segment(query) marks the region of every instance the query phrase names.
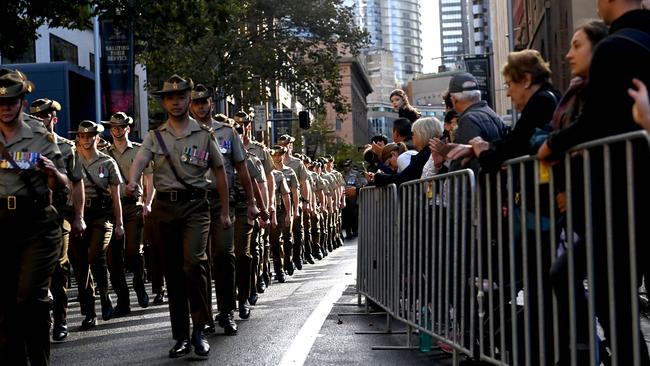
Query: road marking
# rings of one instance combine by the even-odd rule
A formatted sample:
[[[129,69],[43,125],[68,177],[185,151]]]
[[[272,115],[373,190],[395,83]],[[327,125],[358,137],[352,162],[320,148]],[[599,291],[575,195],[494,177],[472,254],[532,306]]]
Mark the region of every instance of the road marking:
[[[288,350],[284,355],[279,365],[282,366],[299,366],[303,365],[316,339],[319,335],[320,330],[324,322],[331,311],[334,304],[342,295],[344,290],[349,285],[347,280],[342,283],[338,283],[331,288],[327,294],[319,304],[317,308],[313,311],[296,336]]]

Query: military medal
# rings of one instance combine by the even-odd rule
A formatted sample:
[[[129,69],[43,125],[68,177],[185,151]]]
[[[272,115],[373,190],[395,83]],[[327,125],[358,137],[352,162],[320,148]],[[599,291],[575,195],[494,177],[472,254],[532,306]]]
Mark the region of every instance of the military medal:
[[[100,166],[99,169],[99,178],[103,178],[105,177],[104,170],[103,166]]]

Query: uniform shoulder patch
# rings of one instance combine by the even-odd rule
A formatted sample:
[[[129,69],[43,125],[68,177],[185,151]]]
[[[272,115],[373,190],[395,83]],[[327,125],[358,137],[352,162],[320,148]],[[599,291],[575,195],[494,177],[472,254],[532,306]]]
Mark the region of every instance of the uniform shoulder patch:
[[[142,145],[142,143],[136,142],[132,142],[132,145],[137,147],[141,147]]]
[[[63,137],[58,135],[56,135],[56,139],[58,143],[66,144],[74,147],[75,146],[75,142],[74,141]]]
[[[214,129],[212,127],[204,125],[205,124],[199,123],[200,127],[204,130],[210,133],[213,133],[214,131]]]

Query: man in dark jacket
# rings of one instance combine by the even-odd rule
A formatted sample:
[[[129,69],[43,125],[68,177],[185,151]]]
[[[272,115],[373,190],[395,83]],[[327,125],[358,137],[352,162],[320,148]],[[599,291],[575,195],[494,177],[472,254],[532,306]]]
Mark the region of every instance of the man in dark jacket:
[[[636,226],[636,252],[631,257],[628,244],[631,240],[628,236],[628,223],[631,218],[623,213],[634,212],[638,220],[648,202],[648,181],[647,168],[648,148],[635,148],[633,155],[634,187],[633,195],[636,206],[629,211],[627,199],[614,199],[610,208],[612,215],[611,225],[607,225],[605,218],[606,206],[604,197],[606,189],[625,198],[626,188],[625,152],[615,146],[611,150],[611,167],[605,171],[603,154],[593,153],[591,159],[591,173],[587,178],[591,183],[590,209],[576,206],[574,216],[582,211],[596,213],[592,219],[592,230],[595,276],[596,313],[615,352],[612,356],[621,365],[634,364],[634,347],[639,346],[641,365],[650,365],[647,348],[640,333],[640,343],[636,345],[631,340],[638,318],[630,310],[637,291],[631,292],[629,269],[631,258],[638,259],[638,273],[647,273],[648,241],[646,230]],[[540,158],[546,160],[558,160],[570,148],[584,142],[637,130],[639,126],[634,123],[632,115],[632,101],[626,92],[632,85],[632,79],[636,78],[648,83],[650,76],[650,11],[641,10],[641,0],[601,0],[597,2],[599,15],[610,27],[610,36],[601,42],[593,53],[585,104],[582,113],[575,122],[565,129],[553,134],[537,153]],[[560,257],[553,267],[554,289],[561,304],[563,296],[567,296],[567,267],[566,258]],[[586,245],[584,241],[575,242],[576,276],[583,274]],[[588,331],[578,323],[577,342],[584,343]],[[580,314],[588,312],[584,301],[578,301],[574,313]],[[574,222],[574,230],[584,239],[584,223]],[[606,244],[607,235],[614,238],[614,252],[609,254]],[[613,284],[607,273],[608,262],[614,266]],[[605,176],[611,177],[610,187],[604,186]],[[608,298],[617,299],[612,304]]]
[[[451,78],[449,85],[449,90],[454,109],[460,116],[458,122],[455,144],[468,144],[470,140],[478,136],[484,140],[490,142],[504,138],[509,131],[508,127],[504,124],[500,117],[488,106],[486,102],[481,100],[481,96],[476,78],[471,73],[460,73]],[[464,168],[461,159],[456,160],[450,164],[450,171],[458,170]],[[476,172],[478,172],[479,165],[477,161],[472,161],[469,166]]]

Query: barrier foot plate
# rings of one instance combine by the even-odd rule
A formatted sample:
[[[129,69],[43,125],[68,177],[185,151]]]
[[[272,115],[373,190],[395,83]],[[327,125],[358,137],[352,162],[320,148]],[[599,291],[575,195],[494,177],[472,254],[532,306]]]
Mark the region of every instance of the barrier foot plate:
[[[416,350],[420,348],[417,346],[372,346],[371,349],[374,350]]]
[[[336,315],[341,316],[348,316],[367,315],[385,315],[388,313],[384,312],[367,312],[369,313],[363,312],[360,312],[356,313],[339,313]]]
[[[349,303],[344,303],[336,302],[332,304],[335,306],[349,306],[360,307],[365,306],[365,304]]]
[[[355,334],[384,334],[382,335],[391,334],[407,334],[407,331],[395,331],[387,330],[384,330],[380,331],[355,331]]]

